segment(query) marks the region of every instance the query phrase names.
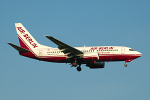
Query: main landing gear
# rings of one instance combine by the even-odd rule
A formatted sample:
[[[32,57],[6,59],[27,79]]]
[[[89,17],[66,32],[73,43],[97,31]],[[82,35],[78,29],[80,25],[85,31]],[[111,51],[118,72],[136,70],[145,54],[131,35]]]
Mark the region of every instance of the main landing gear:
[[[81,72],[79,71],[81,71],[81,67],[79,66],[81,66],[80,64],[77,68],[77,71]]]
[[[76,58],[74,62],[73,62],[71,67],[76,67],[78,68],[76,68],[79,73],[82,69],[81,68],[81,63],[79,61],[78,64]],[[77,66],[78,66],[79,67],[77,67]]]
[[[80,72],[82,69],[81,69],[81,64],[79,64],[79,67],[78,64],[75,61],[74,63],[73,62],[71,67],[77,67],[76,69],[77,69],[77,71],[79,71]],[[78,66],[78,67],[77,66]]]
[[[77,63],[76,64],[74,62],[71,67],[76,67],[77,71],[79,71],[80,72],[82,69],[81,69],[81,64],[79,66],[78,65]],[[78,66],[78,67],[77,67]]]
[[[76,58],[75,58],[73,63],[71,63],[72,66],[70,67],[78,67],[76,68],[79,73],[82,69],[81,68],[81,62],[79,60],[78,62]]]

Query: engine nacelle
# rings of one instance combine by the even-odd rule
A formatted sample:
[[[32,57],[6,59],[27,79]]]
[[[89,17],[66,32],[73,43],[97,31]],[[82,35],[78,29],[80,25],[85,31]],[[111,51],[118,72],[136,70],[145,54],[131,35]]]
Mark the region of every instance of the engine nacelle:
[[[96,51],[95,53],[93,52],[91,53],[85,52],[83,56],[83,59],[86,60],[95,60],[95,61],[99,60],[99,55]]]
[[[96,63],[92,62],[94,63],[87,63],[86,66],[92,68],[90,69],[100,68],[104,68],[105,64],[105,62],[94,62]]]

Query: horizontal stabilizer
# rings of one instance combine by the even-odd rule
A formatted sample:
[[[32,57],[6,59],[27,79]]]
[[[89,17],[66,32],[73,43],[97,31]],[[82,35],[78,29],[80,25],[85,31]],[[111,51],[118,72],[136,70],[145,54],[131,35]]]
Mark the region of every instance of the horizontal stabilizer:
[[[21,53],[25,53],[30,52],[29,50],[22,48],[11,43],[7,43],[14,48]]]

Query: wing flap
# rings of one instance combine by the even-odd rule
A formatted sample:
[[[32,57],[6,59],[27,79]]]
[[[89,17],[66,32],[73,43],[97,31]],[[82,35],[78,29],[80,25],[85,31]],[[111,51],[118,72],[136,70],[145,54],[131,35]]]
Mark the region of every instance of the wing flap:
[[[78,57],[83,55],[83,52],[79,50],[64,43],[56,39],[51,36],[46,36],[46,37],[57,45],[58,45],[58,47],[62,52],[68,56],[68,58]]]

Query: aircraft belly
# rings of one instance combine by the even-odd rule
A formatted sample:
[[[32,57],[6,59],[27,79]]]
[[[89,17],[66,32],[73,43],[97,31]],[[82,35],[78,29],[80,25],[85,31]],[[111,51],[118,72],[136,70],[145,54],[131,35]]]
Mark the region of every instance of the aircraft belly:
[[[51,62],[64,62],[64,64],[67,58],[66,56],[45,56],[44,58],[44,55],[41,59],[41,60]]]

